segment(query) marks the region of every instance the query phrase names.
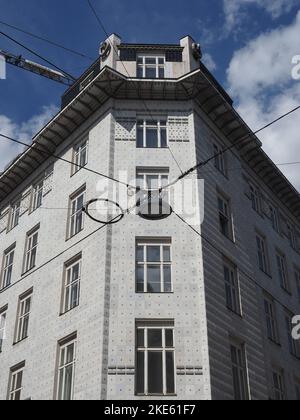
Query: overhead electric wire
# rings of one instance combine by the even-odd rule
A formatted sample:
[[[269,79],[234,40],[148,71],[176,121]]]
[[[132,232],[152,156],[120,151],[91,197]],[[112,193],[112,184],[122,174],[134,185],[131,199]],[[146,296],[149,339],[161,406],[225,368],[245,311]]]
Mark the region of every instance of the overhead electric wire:
[[[88,3],[102,30],[106,36],[108,41],[109,42],[111,47],[118,56],[118,52],[115,46],[111,43],[109,39],[109,35],[103,23],[96,10],[92,4],[90,0],[87,0]],[[180,172],[183,174],[183,171],[180,166],[179,163],[171,149],[169,145],[166,147],[169,149],[170,153]],[[151,111],[148,107],[145,101],[146,100],[141,99],[141,100],[144,105],[146,111],[154,122],[154,119]],[[131,77],[127,69],[122,60],[120,60],[121,63],[125,71],[129,78],[131,78]],[[136,87],[137,85],[135,81],[131,80],[131,83]]]
[[[173,211],[174,215],[186,225],[196,234],[200,237],[206,242],[216,251],[222,255],[220,256],[225,256],[225,252],[223,251],[217,246],[205,235],[199,232],[190,224],[182,217],[177,213]],[[265,292],[269,294],[271,293],[266,289],[257,281],[244,270],[239,267],[241,266],[236,265],[237,270],[250,280],[257,286]],[[288,307],[275,297],[273,296],[274,300],[280,304],[285,310],[289,310],[290,311]]]
[[[82,169],[99,176],[103,177],[107,179],[118,183],[127,187],[128,188],[133,188],[135,189],[136,187],[124,182],[99,172],[90,168],[86,166],[79,165],[76,163],[69,160],[63,158],[55,154],[48,151],[43,150],[37,146],[37,143],[33,142],[30,146],[26,143],[8,136],[1,133],[0,132],[0,137],[7,140],[20,145],[24,146],[29,149],[33,149],[47,156],[48,157],[52,157],[59,160],[69,164],[77,168]]]
[[[47,43],[51,45],[71,53],[81,57],[89,60],[94,61],[94,58],[88,56],[80,52],[76,51],[72,49],[50,40],[48,39],[32,33],[28,31],[7,23],[0,20],[0,24],[15,30],[32,37]]]
[[[11,41],[20,46],[32,54],[36,56],[61,72],[70,79],[74,81],[76,81],[76,78],[68,73],[58,66],[44,57],[42,56],[38,53],[34,51],[30,48],[26,47],[26,46],[10,36],[2,31],[0,31],[0,35],[2,35]]]

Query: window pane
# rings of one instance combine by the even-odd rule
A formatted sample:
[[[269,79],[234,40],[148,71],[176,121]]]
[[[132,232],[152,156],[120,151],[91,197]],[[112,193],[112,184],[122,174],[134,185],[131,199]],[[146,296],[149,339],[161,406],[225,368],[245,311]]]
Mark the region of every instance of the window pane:
[[[162,79],[165,77],[165,69],[163,67],[159,67],[159,78]]]
[[[164,291],[167,292],[171,292],[172,290],[171,273],[171,267],[169,266],[164,266],[163,270],[164,272]]]
[[[137,292],[144,292],[144,266],[141,266],[137,268]]]
[[[156,65],[156,58],[150,57],[146,57],[145,59],[145,63],[148,64]]]
[[[156,293],[160,293],[161,291],[161,271],[159,266],[148,266],[147,273],[148,292]]]
[[[170,262],[171,260],[171,255],[170,248],[169,246],[165,246],[164,248],[163,246],[163,258],[164,262]]]
[[[147,128],[146,133],[146,147],[151,148],[158,148],[158,133],[157,129],[153,129]]]
[[[160,246],[148,246],[147,249],[147,261],[150,262],[160,262]]]
[[[65,368],[65,385],[64,396],[64,400],[66,400],[67,401],[72,399],[72,389],[73,371],[73,367],[72,365]]]
[[[137,147],[141,148],[144,147],[143,139],[144,137],[144,133],[143,135],[144,131],[143,128],[139,127],[137,131]]]
[[[140,349],[140,347],[144,347],[145,346],[144,339],[145,334],[144,333],[145,330],[143,329],[138,329],[137,332],[137,345]]]
[[[163,65],[164,65],[164,58],[160,57],[159,59],[158,57],[158,64]]]
[[[156,77],[156,67],[147,67],[146,70],[146,78],[148,78],[155,79]]]
[[[167,133],[166,129],[161,129],[161,133],[160,131],[161,137],[161,146],[162,148],[166,148],[167,146]]]
[[[166,330],[165,335],[166,333],[166,347],[170,348],[174,346],[173,334],[173,330]]]
[[[137,249],[137,261],[140,262],[144,262],[144,247],[142,246],[138,246]]]
[[[161,348],[162,346],[162,330],[156,329],[149,330],[151,329],[148,330],[148,348]]]
[[[174,353],[172,352],[166,352],[166,363],[167,383],[167,393],[170,394],[174,394],[175,392],[175,379],[174,360]]]
[[[145,367],[144,360],[144,352],[138,352],[137,355],[137,364],[136,383],[136,392],[139,394],[144,394],[145,392],[145,384],[144,371]]]
[[[160,352],[149,352],[148,355],[148,389],[150,394],[163,394],[163,372],[162,365],[163,367],[162,358],[162,353]]]

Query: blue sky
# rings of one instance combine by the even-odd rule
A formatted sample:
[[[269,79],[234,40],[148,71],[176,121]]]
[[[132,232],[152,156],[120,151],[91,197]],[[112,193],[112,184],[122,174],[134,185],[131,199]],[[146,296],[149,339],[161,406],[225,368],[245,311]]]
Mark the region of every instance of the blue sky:
[[[300,32],[300,0],[141,0],[92,0],[109,33],[117,32],[125,42],[166,43],[177,43],[181,37],[190,34],[202,45],[205,61],[216,77],[230,92],[238,109],[254,130],[278,114],[287,110],[300,100],[300,81],[293,81],[290,73],[292,56],[300,54],[299,36]],[[0,20],[15,25],[96,58],[100,42],[106,37],[90,10],[86,0],[4,0],[0,0]],[[0,80],[0,131],[16,136],[30,138],[51,116],[59,106],[64,87],[48,80],[9,66],[7,70],[7,81]],[[261,136],[265,149],[277,163],[300,159],[300,142],[297,138],[299,115]],[[79,76],[91,61],[78,57],[8,28],[0,24],[0,29],[27,45],[75,76]],[[36,61],[39,60],[0,35],[0,48]],[[5,147],[0,145],[0,168],[16,154],[16,149],[11,145]],[[300,189],[299,167],[280,167],[294,184]]]

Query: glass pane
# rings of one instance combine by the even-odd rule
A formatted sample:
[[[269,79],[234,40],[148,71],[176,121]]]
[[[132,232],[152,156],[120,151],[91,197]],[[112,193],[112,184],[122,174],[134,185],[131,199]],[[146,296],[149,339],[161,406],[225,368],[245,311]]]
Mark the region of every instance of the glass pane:
[[[62,392],[63,386],[63,377],[64,371],[62,370],[60,370],[59,375],[59,383],[58,396],[58,400],[62,400],[63,398]]]
[[[163,67],[159,67],[159,78],[162,79],[165,77],[165,69]]]
[[[71,363],[74,359],[74,345],[72,344],[67,347],[67,358],[66,363]]]
[[[147,288],[149,293],[160,293],[161,291],[161,279],[160,275],[161,271],[159,266],[148,266],[147,273]]]
[[[137,69],[137,77],[139,78],[143,78],[143,68],[142,66],[138,66]]]
[[[147,175],[146,178],[146,184],[148,189],[154,190],[159,188],[159,176],[157,175]]]
[[[158,146],[158,133],[157,129],[155,129],[147,128],[146,133],[146,147],[151,148],[157,148]]]
[[[144,292],[144,266],[139,266],[137,269],[137,292]]]
[[[169,246],[164,246],[163,249],[163,258],[164,262],[170,262],[171,260],[171,254],[170,250],[171,251]]]
[[[160,352],[149,352],[148,355],[148,390],[150,394],[163,394],[163,374],[162,365],[163,367],[162,358],[162,353]]]
[[[64,397],[63,399],[67,401],[72,399],[72,389],[73,371],[73,365],[66,367],[65,372],[65,382]]]
[[[137,130],[137,147],[140,148],[144,147],[143,140],[144,135],[143,134],[144,131],[143,128],[139,127]]]
[[[137,249],[137,261],[140,262],[144,262],[144,247],[142,246],[138,246]]]
[[[161,348],[162,346],[162,330],[156,329],[149,329],[148,332],[148,348]]]
[[[166,347],[170,348],[174,346],[173,334],[173,330],[166,330],[165,335],[166,333],[165,341],[166,339]]]
[[[155,79],[156,77],[156,67],[147,67],[146,70],[146,78]]]
[[[76,283],[74,283],[71,288],[71,308],[73,308],[77,306],[79,302],[79,286],[78,282]]]
[[[166,364],[167,384],[167,393],[170,394],[174,394],[175,392],[175,378],[174,359],[174,353],[172,352],[166,352]]]
[[[146,330],[142,329],[138,329],[137,332],[137,347],[145,347],[144,338],[144,331]]]
[[[147,262],[160,262],[160,246],[148,246],[147,249]]]
[[[72,281],[74,281],[78,279],[79,277],[79,269],[80,265],[79,264],[75,264],[77,265],[73,266]]]
[[[159,59],[158,57],[158,62],[160,65],[164,65],[164,58],[160,57]]]
[[[139,394],[144,394],[145,392],[145,383],[144,372],[145,368],[144,359],[144,353],[142,352],[138,352],[137,355],[137,364],[136,383],[136,392]]]
[[[161,129],[161,146],[162,148],[166,148],[167,146],[167,133],[166,129]]]
[[[164,266],[164,270],[163,268],[164,274],[164,291],[167,292],[171,292],[172,290],[171,273],[171,267],[169,266]]]
[[[152,57],[146,57],[145,59],[145,63],[148,64],[156,65],[156,58]]]
[[[22,379],[23,373],[22,371],[17,374],[16,389],[20,389],[22,386]]]
[[[138,65],[139,64],[143,64],[143,57],[138,57],[137,60]]]

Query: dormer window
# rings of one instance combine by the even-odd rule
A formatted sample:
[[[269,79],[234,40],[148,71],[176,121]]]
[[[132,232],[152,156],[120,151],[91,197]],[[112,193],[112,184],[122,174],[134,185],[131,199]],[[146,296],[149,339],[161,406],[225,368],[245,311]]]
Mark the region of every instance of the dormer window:
[[[139,55],[137,58],[137,78],[162,79],[165,77],[165,56],[157,56]]]

